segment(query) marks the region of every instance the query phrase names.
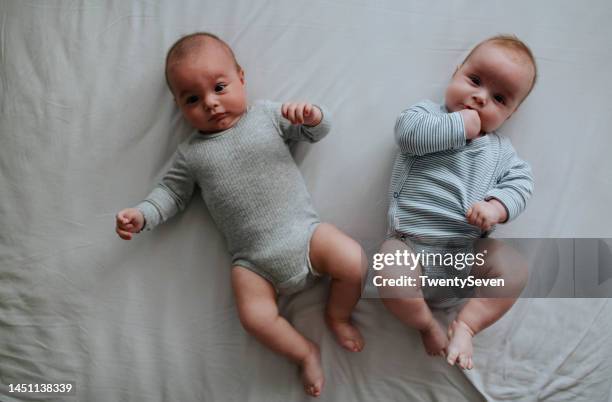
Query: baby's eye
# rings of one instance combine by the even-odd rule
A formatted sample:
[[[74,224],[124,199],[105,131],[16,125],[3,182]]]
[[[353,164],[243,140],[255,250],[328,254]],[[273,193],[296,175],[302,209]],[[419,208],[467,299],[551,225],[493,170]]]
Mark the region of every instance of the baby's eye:
[[[185,103],[188,104],[193,104],[199,101],[199,97],[195,95],[190,95],[192,96],[187,97]]]
[[[217,92],[221,92],[225,89],[226,85],[227,84],[221,83],[217,84],[216,84],[214,89],[216,93]]]
[[[499,95],[499,94],[494,96],[495,101],[499,102],[497,103],[506,104],[505,99],[503,95]]]
[[[469,78],[472,82],[472,83],[476,85],[480,85],[481,82],[479,77],[475,75],[470,75]]]

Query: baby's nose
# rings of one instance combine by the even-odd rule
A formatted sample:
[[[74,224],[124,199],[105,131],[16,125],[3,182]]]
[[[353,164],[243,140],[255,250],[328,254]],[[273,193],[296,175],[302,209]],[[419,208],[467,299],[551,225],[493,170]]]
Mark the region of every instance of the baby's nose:
[[[204,103],[206,107],[212,110],[213,109],[217,107],[218,107],[219,103],[218,101],[218,97],[214,95],[210,95],[205,98],[205,102]]]
[[[474,93],[472,97],[476,104],[480,106],[484,106],[485,105],[487,101],[487,97],[486,94],[481,91]]]

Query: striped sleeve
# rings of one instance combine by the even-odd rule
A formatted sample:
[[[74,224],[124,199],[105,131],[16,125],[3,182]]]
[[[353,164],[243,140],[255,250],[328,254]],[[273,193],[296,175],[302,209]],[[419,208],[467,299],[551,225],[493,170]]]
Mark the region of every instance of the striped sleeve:
[[[402,153],[420,156],[431,153],[438,152],[463,146],[466,142],[464,124],[461,114],[457,112],[451,113],[443,113],[439,110],[439,106],[429,101],[424,101],[413,106],[401,113],[396,122],[395,129],[395,139]]]
[[[494,188],[489,191],[485,197],[485,201],[493,198],[497,199],[503,204],[507,211],[508,217],[506,223],[517,217],[525,208],[527,203],[533,192],[534,182],[531,169],[528,163],[519,158],[516,152],[508,140],[504,149],[504,154],[502,159],[503,167],[502,174]]]
[[[158,225],[164,222],[178,212],[183,210],[190,200],[194,189],[194,181],[189,172],[187,163],[183,154],[179,148],[175,154],[173,164],[166,173],[161,181],[145,199],[145,200],[136,206],[141,212],[145,218],[145,225],[144,230],[151,230]]]

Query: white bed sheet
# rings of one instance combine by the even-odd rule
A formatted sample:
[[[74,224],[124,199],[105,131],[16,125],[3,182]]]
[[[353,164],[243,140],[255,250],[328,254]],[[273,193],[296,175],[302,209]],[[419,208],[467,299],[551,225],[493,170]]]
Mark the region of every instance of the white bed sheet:
[[[178,143],[189,133],[162,81],[165,51],[178,36],[200,30],[215,32],[230,43],[245,71],[250,99],[305,100],[327,104],[333,115],[333,132],[322,143],[299,147],[296,156],[321,216],[357,239],[369,253],[377,249],[385,231],[386,191],[394,150],[392,127],[400,110],[426,97],[440,102],[446,82],[468,49],[479,40],[501,32],[515,33],[532,45],[541,73],[535,91],[500,132],[510,136],[520,155],[531,163],[536,179],[536,192],[525,213],[497,233],[509,237],[611,237],[612,172],[609,95],[612,91],[611,4],[605,0],[586,3],[566,1],[362,1],[332,0],[266,1],[136,1],[0,0],[0,364],[0,384],[76,380],[77,397],[56,400],[103,401],[305,401],[296,368],[246,336],[237,320],[229,282],[229,257],[201,199],[195,197],[187,211],[156,230],[127,243],[114,235],[114,213],[136,203],[152,188]],[[475,338],[475,369],[468,374],[425,355],[416,332],[395,321],[378,300],[361,300],[354,316],[368,343],[364,352],[353,356],[337,347],[322,320],[326,287],[322,285],[283,302],[283,310],[298,328],[321,345],[327,381],[322,400],[612,400],[609,381],[612,376],[612,303],[607,299],[522,299],[502,320]],[[25,399],[3,389],[0,398],[8,401]]]

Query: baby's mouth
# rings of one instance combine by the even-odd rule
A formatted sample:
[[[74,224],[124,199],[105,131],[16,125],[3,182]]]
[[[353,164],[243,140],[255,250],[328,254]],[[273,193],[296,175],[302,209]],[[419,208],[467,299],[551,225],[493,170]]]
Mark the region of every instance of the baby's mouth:
[[[209,119],[209,121],[213,121],[217,122],[221,120],[226,117],[227,114],[225,113],[217,113],[219,114],[212,115]]]

